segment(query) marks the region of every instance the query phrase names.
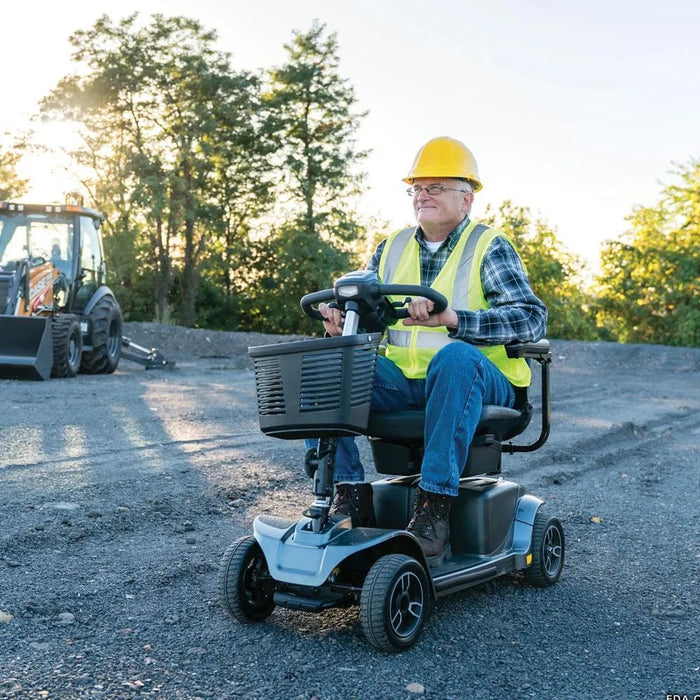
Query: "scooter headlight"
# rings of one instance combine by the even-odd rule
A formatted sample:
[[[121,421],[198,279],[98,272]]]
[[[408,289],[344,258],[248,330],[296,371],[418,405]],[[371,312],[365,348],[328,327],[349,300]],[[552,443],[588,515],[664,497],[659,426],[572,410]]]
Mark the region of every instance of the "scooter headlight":
[[[338,286],[336,290],[338,297],[349,298],[359,295],[359,287],[356,285],[344,285],[342,286]]]

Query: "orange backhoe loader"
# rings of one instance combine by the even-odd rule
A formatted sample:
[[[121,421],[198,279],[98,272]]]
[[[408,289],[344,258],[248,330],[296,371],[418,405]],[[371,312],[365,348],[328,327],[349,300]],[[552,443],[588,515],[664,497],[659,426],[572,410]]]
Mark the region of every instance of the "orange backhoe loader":
[[[53,377],[73,377],[79,372],[94,374],[114,372],[121,358],[140,363],[149,368],[173,367],[173,363],[156,350],[143,348],[122,335],[122,313],[113,291],[105,284],[106,276],[100,228],[104,216],[100,212],[83,206],[79,197],[69,195],[66,204],[38,205],[0,202],[0,377],[42,379]]]

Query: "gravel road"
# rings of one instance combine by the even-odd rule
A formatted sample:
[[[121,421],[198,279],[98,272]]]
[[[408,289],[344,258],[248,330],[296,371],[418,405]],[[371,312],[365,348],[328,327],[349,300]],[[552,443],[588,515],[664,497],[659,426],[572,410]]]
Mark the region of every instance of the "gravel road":
[[[259,432],[247,345],[283,340],[254,334],[216,333],[145,324],[128,324],[126,332],[139,345],[156,345],[178,362],[173,371],[147,371],[124,361],[114,375],[39,382],[0,381],[2,440],[0,463],[0,698],[105,698],[326,700],[420,698],[613,698],[663,700],[670,694],[700,698],[700,468],[700,349],[553,341],[553,432],[546,447],[529,455],[504,456],[504,474],[548,501],[549,509],[563,520],[567,538],[567,562],[560,582],[549,590],[534,589],[512,575],[439,600],[417,645],[402,654],[382,654],[369,645],[361,632],[357,609],[331,611],[318,615],[277,609],[265,623],[243,626],[229,619],[217,601],[217,560],[234,539],[250,532],[255,515],[270,512],[295,518],[310,501],[310,484],[302,472],[300,444],[265,437]]]

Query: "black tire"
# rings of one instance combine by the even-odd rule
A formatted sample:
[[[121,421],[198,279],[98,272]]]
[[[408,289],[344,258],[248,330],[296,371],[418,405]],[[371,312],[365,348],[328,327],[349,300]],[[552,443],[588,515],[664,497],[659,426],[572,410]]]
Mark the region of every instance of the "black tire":
[[[51,373],[51,377],[62,378],[75,377],[80,369],[82,350],[82,336],[80,323],[77,317],[71,314],[65,314],[52,318],[52,325],[53,363]]]
[[[565,538],[563,528],[558,518],[549,518],[542,510],[538,510],[533,528],[531,548],[532,558],[531,564],[525,571],[525,577],[528,582],[538,587],[547,587],[557,582],[563,570],[565,551]]]
[[[430,612],[430,595],[426,573],[422,565],[415,559],[409,556],[400,554],[392,554],[381,557],[370,569],[363,584],[360,603],[360,618],[363,631],[368,641],[374,646],[382,651],[393,652],[404,650],[417,642]]]
[[[275,607],[274,598],[274,582],[270,575],[263,552],[253,536],[246,536],[239,539],[228,548],[221,559],[218,578],[219,599],[229,614],[240,622],[259,622],[268,617]]]
[[[89,315],[93,350],[83,354],[80,370],[88,374],[107,374],[112,373],[116,370],[121,356],[123,319],[120,308],[116,300],[111,296],[104,296],[96,304]]]

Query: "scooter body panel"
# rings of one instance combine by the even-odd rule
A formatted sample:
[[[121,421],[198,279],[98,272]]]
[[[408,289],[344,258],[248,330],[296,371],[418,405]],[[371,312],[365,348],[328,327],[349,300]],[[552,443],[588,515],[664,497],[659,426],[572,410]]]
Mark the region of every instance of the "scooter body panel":
[[[313,588],[322,586],[336,568],[347,559],[362,552],[367,552],[369,562],[388,552],[401,552],[414,556],[428,572],[427,562],[415,537],[404,530],[365,528],[351,528],[349,517],[336,522],[330,521],[322,532],[313,532],[311,518],[302,517],[297,523],[272,516],[258,516],[253,523],[254,535],[263,552],[272,578],[281,583],[304,586]]]
[[[379,523],[384,528],[352,528],[349,518],[330,520],[322,531],[314,533],[312,518],[304,517],[296,521],[270,516],[259,516],[253,523],[254,534],[263,551],[272,578],[283,584],[316,588],[326,585],[335,569],[351,557],[364,553],[367,567],[382,554],[400,552],[416,558],[424,567],[429,577],[434,598],[476,585],[513,571],[526,568],[531,560],[530,552],[534,520],[537,511],[544,501],[524,492],[520,485],[500,479],[463,479],[451,520],[451,543],[453,555],[439,566],[429,567],[416,538],[404,530],[410,515],[410,505],[415,487],[412,479],[404,478],[374,482],[375,500]]]

